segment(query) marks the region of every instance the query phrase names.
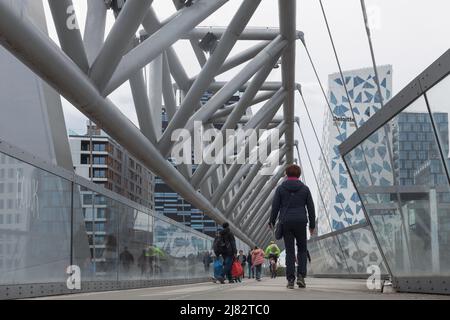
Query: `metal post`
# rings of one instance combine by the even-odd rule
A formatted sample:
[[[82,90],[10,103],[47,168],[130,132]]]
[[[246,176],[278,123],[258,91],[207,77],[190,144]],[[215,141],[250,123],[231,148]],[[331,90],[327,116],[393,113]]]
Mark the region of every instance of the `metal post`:
[[[285,120],[288,125],[288,128],[286,134],[286,143],[288,151],[287,156],[287,160],[288,164],[292,164],[294,160],[294,144],[295,92],[295,56],[296,52],[295,47],[295,42],[297,38],[297,35],[295,31],[296,25],[296,0],[279,0],[280,32],[284,38],[288,40],[288,45],[282,57],[282,78],[283,86],[287,92],[287,97],[284,106],[284,112]]]

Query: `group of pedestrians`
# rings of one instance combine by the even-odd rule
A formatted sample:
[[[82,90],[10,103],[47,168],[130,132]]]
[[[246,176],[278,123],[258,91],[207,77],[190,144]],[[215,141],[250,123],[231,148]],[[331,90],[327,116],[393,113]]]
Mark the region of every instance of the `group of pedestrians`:
[[[307,233],[308,225],[311,236],[315,235],[316,223],[315,207],[310,190],[300,179],[302,169],[296,165],[291,165],[286,170],[286,180],[276,189],[272,204],[272,210],[268,226],[273,231],[277,222],[276,232],[279,238],[283,238],[286,251],[286,267],[287,289],[294,289],[296,283],[301,288],[305,288],[306,284],[308,252],[307,247]],[[214,241],[213,249],[216,257],[214,263],[214,279],[224,284],[226,279],[231,283],[236,281],[240,282],[245,275],[245,267],[247,266],[249,280],[254,277],[257,281],[261,281],[262,267],[266,259],[268,259],[272,278],[276,278],[278,261],[281,252],[278,246],[272,241],[265,251],[255,246],[246,256],[241,249],[237,255],[236,242],[228,223],[223,223],[223,229]],[[235,266],[240,272],[238,277],[234,271]]]
[[[228,223],[224,223],[222,227],[223,227],[214,241],[213,248],[215,256],[214,261],[214,281],[217,282],[224,283],[227,279],[229,283],[240,282],[245,278],[245,272],[246,266],[248,271],[248,279],[254,278],[257,281],[261,281],[262,275],[262,268],[266,258],[277,261],[280,254],[280,249],[273,242],[266,250],[266,252],[256,246],[245,255],[243,250],[237,251],[235,238],[230,229]],[[211,260],[210,255],[206,254],[204,257],[204,264],[209,264]],[[210,269],[205,266],[205,270]]]

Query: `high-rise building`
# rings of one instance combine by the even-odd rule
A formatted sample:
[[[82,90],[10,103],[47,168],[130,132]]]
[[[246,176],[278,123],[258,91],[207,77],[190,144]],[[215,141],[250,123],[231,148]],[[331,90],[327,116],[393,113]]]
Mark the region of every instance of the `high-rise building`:
[[[441,157],[438,149],[432,147],[436,140],[432,124],[430,123],[429,114],[425,113],[403,112],[398,115],[392,123],[393,141],[393,145],[394,171],[400,186],[423,185],[446,185],[447,179],[441,163]],[[441,142],[444,154],[448,155],[449,151],[449,121],[447,113],[434,113],[433,118],[440,137],[442,137],[446,140]]]
[[[332,113],[326,108],[322,142],[324,147],[325,159],[321,157],[321,165],[319,179],[319,187],[324,200],[318,199],[319,217],[319,234],[324,234],[363,222],[365,218],[359,197],[351,182],[343,161],[337,147],[344,141],[359,127],[363,124],[381,108],[381,101],[386,102],[392,97],[392,66],[378,66],[382,99],[379,94],[374,69],[370,68],[355,70],[344,72],[345,86],[339,73],[329,75],[329,97]],[[336,186],[337,193],[331,182],[329,170]],[[384,162],[380,160],[381,165]]]

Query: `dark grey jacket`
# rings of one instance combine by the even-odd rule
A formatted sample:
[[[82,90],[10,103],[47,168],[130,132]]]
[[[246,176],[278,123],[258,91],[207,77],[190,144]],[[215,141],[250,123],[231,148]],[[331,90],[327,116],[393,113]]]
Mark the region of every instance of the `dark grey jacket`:
[[[231,228],[226,228],[220,231],[221,238],[222,236],[223,238],[227,244],[227,251],[225,254],[228,256],[232,256],[237,254],[237,250],[236,241],[234,236],[230,229]]]
[[[278,187],[275,193],[272,204],[272,211],[270,220],[270,224],[275,225],[280,211],[284,212],[284,216],[283,223],[298,222],[308,224],[309,221],[309,226],[312,230],[316,228],[316,219],[314,203],[309,188],[300,181],[286,180],[282,185]],[[285,208],[288,206],[289,204],[289,208]],[[291,198],[289,203],[290,196]]]

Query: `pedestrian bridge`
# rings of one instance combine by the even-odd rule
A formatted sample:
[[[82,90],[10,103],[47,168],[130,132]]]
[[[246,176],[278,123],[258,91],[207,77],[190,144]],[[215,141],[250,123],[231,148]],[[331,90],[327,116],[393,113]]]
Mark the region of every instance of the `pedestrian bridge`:
[[[84,13],[76,10],[77,0],[49,0],[45,8],[41,0],[0,1],[0,299],[10,299],[57,296],[62,299],[399,299],[445,298],[450,290],[450,195],[448,113],[440,107],[448,105],[450,54],[449,50],[393,98],[378,71],[369,27],[365,28],[372,54],[373,70],[368,80],[350,81],[341,68],[336,50],[334,54],[339,70],[336,80],[343,92],[338,102],[327,96],[303,33],[296,29],[296,0],[272,0],[279,26],[255,29],[250,23],[262,0],[242,0],[233,12],[225,12],[232,20],[224,27],[200,25],[227,6],[228,0],[173,1],[173,15],[160,20],[156,0],[88,0]],[[220,286],[210,283],[210,273],[203,263],[204,253],[211,250],[213,238],[164,216],[137,195],[154,192],[151,186],[136,186],[142,177],[131,158],[117,163],[118,150],[95,145],[92,140],[74,153],[84,162],[75,170],[73,147],[69,145],[61,98],[89,120],[89,129],[98,128],[180,197],[218,224],[228,222],[237,239],[237,248],[247,253],[253,246],[266,247],[274,237],[267,227],[274,190],[283,180],[286,166],[295,163],[311,169],[314,180],[306,182],[317,187],[319,233],[307,242],[311,258],[307,290],[286,291],[283,279]],[[333,148],[338,156],[330,160],[324,149],[300,84],[295,81],[297,47],[304,47],[327,105],[332,128],[342,144]],[[371,118],[355,113],[355,104],[363,102],[347,86],[365,83]],[[187,43],[198,61],[199,73],[190,77],[185,68],[190,62],[175,49],[179,42]],[[367,277],[389,279],[397,293],[383,293],[366,287]],[[313,144],[321,150],[321,175],[310,151]],[[345,182],[355,189],[354,197],[346,200],[340,189]],[[307,122],[314,135],[306,137],[298,115]],[[320,3],[332,45],[336,49],[327,19],[326,8]],[[211,135],[198,143],[195,134],[207,132]],[[82,34],[76,15],[85,17]],[[405,179],[404,165],[415,178]],[[367,20],[365,5],[361,0],[362,16]],[[125,173],[126,160],[134,169]],[[94,151],[110,161],[94,158]],[[49,24],[55,31],[55,37],[49,36]],[[334,219],[331,210],[339,216],[339,222]],[[239,99],[229,103],[238,92]]]

